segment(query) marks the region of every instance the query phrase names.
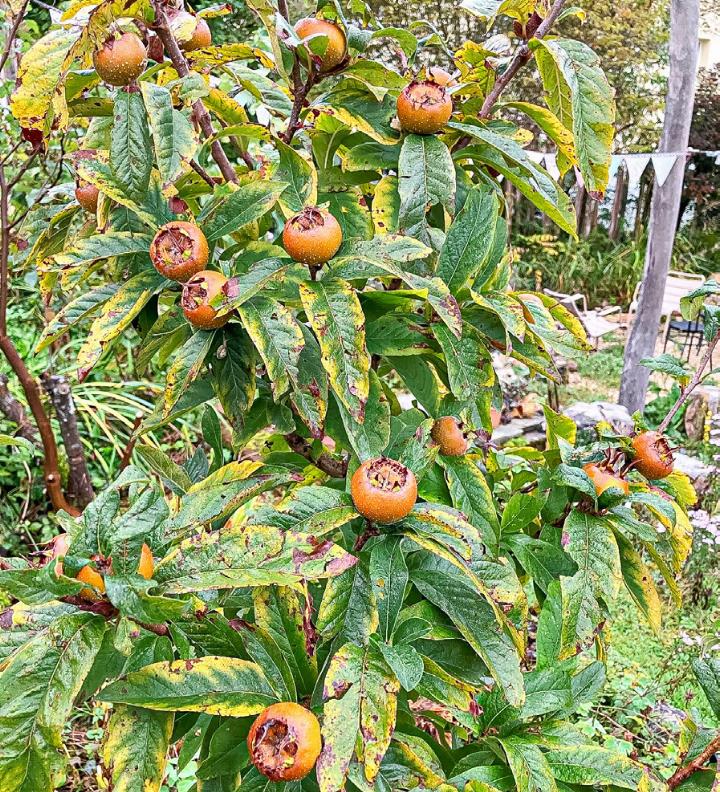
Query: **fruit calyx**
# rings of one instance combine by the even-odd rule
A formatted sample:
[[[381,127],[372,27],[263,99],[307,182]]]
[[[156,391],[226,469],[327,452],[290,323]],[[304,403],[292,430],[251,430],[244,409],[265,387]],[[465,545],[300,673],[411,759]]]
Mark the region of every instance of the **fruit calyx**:
[[[673,450],[665,437],[657,431],[644,431],[632,438],[632,444],[635,454],[635,459],[632,466],[648,479],[655,480],[665,478],[673,472],[674,464]]]
[[[209,250],[207,241],[201,230],[194,224],[183,221],[172,221],[161,227],[157,232],[151,244],[150,251],[151,260],[156,269],[163,275],[172,280],[184,282],[199,272],[203,270],[209,258]]]

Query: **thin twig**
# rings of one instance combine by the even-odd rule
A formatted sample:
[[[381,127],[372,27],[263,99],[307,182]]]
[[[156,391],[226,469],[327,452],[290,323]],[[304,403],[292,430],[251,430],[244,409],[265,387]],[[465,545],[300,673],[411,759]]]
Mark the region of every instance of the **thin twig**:
[[[123,452],[119,467],[119,471],[123,471],[129,464],[138,438],[136,434],[142,422],[143,416],[143,412],[138,412],[135,416],[132,432],[129,440]]]
[[[335,478],[344,478],[347,473],[347,469],[348,465],[347,460],[338,459],[326,453],[321,453],[317,459],[313,458],[311,444],[297,433],[293,432],[285,435],[286,442],[294,452],[299,454],[307,459],[328,475]]]
[[[518,48],[513,59],[507,68],[497,80],[488,94],[478,115],[479,119],[486,119],[491,116],[493,108],[500,96],[521,68],[532,59],[533,55],[526,41]],[[548,14],[538,27],[533,38],[542,39],[549,31],[564,7],[566,0],[555,0]]]
[[[8,386],[8,379],[4,374],[0,374],[0,412],[18,427],[15,434],[39,447],[40,443],[36,428],[29,419],[27,415],[24,407],[10,392]]]
[[[13,23],[8,33],[6,44],[2,53],[0,56],[0,73],[1,73],[12,50],[18,29],[25,15],[25,12],[30,0],[24,0],[13,20]]]
[[[186,77],[190,71],[188,63],[176,39],[171,31],[164,6],[160,0],[155,0],[153,4],[156,12],[156,19],[153,28],[160,38],[169,57],[176,71],[180,77]],[[211,147],[211,153],[221,172],[227,182],[237,182],[238,178],[219,140],[213,140]],[[193,104],[193,112],[206,138],[213,138],[215,132],[210,115],[201,99],[197,99]]]
[[[710,343],[693,376],[688,385],[683,391],[673,406],[664,418],[657,431],[661,434],[665,432],[673,418],[682,406],[687,400],[694,389],[701,383],[704,370],[710,361],[712,357],[714,350],[720,341],[720,332],[718,332]]]
[[[666,782],[667,786],[670,790],[674,790],[691,776],[705,767],[720,750],[720,734],[718,734],[696,758],[687,764],[677,769],[673,775]]]
[[[211,188],[215,188],[215,183],[213,179],[205,169],[194,159],[190,159],[189,163],[191,167]]]

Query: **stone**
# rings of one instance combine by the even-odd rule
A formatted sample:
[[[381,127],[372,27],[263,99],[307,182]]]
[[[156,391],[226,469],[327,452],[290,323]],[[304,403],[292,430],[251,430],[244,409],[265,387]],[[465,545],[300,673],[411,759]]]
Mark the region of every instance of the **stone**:
[[[589,403],[579,402],[572,405],[564,410],[564,414],[572,419],[577,425],[580,430],[592,429],[602,421],[609,423],[618,434],[630,434],[634,428],[634,422],[628,410],[623,406],[610,402],[598,401]]]

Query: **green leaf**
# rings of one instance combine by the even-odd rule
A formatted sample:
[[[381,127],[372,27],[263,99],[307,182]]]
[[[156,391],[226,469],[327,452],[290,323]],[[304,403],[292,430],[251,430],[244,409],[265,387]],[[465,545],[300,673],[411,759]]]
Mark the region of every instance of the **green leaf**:
[[[568,516],[564,524],[564,548],[567,553],[579,566],[579,574],[598,595],[612,599],[617,595],[622,577],[619,551],[611,523],[604,517],[591,514],[575,509]]]
[[[277,182],[266,180],[256,180],[243,185],[215,204],[207,215],[203,217],[205,235],[209,241],[214,241],[245,226],[253,221],[258,219],[271,209],[287,186],[285,182]]]
[[[318,203],[327,204],[328,210],[340,224],[345,242],[356,239],[361,240],[371,239],[374,231],[372,218],[365,198],[360,189],[356,188],[341,192],[321,192],[318,196]]]
[[[372,369],[369,373],[370,379],[370,388],[363,423],[358,423],[346,409],[343,404],[339,403],[340,414],[351,445],[361,461],[381,455],[387,445],[390,434],[390,407],[377,374]]]
[[[89,613],[75,613],[60,616],[46,632],[39,633],[15,653],[0,674],[0,689],[2,693],[0,704],[0,740],[2,747],[0,758],[0,788],[5,792],[35,792],[54,789],[64,782],[65,754],[63,748],[62,732],[71,716],[74,702],[99,650],[106,627],[105,619]]]
[[[401,610],[409,577],[407,565],[401,547],[402,539],[398,536],[386,536],[373,546],[370,558],[370,565],[369,570],[378,610],[380,635],[387,641],[391,639],[400,610]]]
[[[279,197],[280,207],[286,217],[290,216],[301,211],[305,206],[317,204],[317,173],[312,163],[291,147],[278,140],[274,144],[279,154],[279,162],[273,174],[277,181],[288,185]]]
[[[116,293],[104,305],[102,313],[94,320],[86,338],[78,354],[78,379],[82,381],[107,350],[113,340],[119,336],[131,323],[155,292],[162,288],[167,281],[154,270],[148,270],[140,273],[124,283]]]
[[[459,400],[476,400],[483,390],[492,386],[494,379],[494,373],[489,352],[480,333],[471,324],[463,324],[462,338],[457,338],[446,326],[437,324],[433,328],[434,335],[441,347],[448,369],[448,377],[451,391]]]
[[[217,297],[218,305],[223,305],[223,312],[227,313],[233,309],[239,307],[256,295],[270,283],[279,279],[291,264],[288,259],[276,257],[269,257],[253,263],[247,271],[234,276],[230,279],[226,288],[227,301],[221,296]]]
[[[256,390],[255,367],[256,363],[255,348],[243,329],[231,326],[223,331],[226,339],[224,356],[214,359],[212,373],[213,388],[222,406],[226,416],[236,430],[241,429],[244,424],[246,414],[254,400]]]
[[[165,772],[167,752],[171,738],[174,718],[173,714],[121,705],[115,708],[107,725],[102,752],[104,769],[115,792],[159,792]]]
[[[451,127],[479,141],[480,145],[466,148],[458,151],[456,158],[460,160],[470,157],[479,160],[492,167],[504,176],[541,211],[572,236],[576,237],[576,214],[569,198],[542,167],[530,160],[526,151],[512,138],[495,132],[484,126],[466,123],[450,122]]]
[[[646,775],[640,764],[624,756],[598,746],[569,746],[548,751],[545,756],[556,779],[569,784],[591,785],[610,784],[623,788],[637,790],[641,781]]]
[[[399,227],[400,197],[398,187],[398,176],[388,175],[381,178],[375,186],[372,205],[372,217],[376,234],[381,235],[391,233],[398,233]]]
[[[504,750],[515,781],[518,792],[557,792],[557,787],[550,767],[542,751],[536,746],[524,740],[522,736],[511,736],[499,739]]]
[[[174,493],[182,495],[191,488],[192,482],[186,471],[179,465],[171,460],[169,456],[160,449],[147,445],[141,445],[136,448],[137,453],[149,468],[160,476],[170,486]]]
[[[486,479],[478,465],[479,459],[471,455],[459,457],[441,457],[440,462],[446,472],[446,480],[454,506],[466,515],[468,519],[480,532],[485,545],[491,548],[497,547],[500,530],[492,494]]]
[[[275,400],[290,389],[290,382],[297,386],[299,374],[299,360],[305,345],[303,333],[292,312],[281,303],[264,297],[256,297],[241,306],[239,310],[244,326],[263,360],[271,383]]]
[[[400,204],[399,213],[399,222],[401,231],[426,243],[430,242],[429,228],[426,215],[431,206],[442,205],[452,215],[454,206],[456,183],[455,172],[451,155],[445,143],[435,136],[423,136],[411,134],[404,139],[400,155],[398,172]]]
[[[317,678],[317,657],[308,655],[304,625],[304,614],[298,593],[291,589],[274,586],[255,589],[253,597],[256,626],[267,633],[279,649],[290,668],[294,684],[301,696],[311,694]]]
[[[63,307],[53,318],[45,328],[36,346],[35,351],[37,353],[45,349],[56,340],[66,333],[69,329],[98,310],[100,306],[113,297],[120,287],[117,283],[108,283],[80,293],[77,297]],[[99,237],[90,237],[91,240]]]
[[[149,184],[152,165],[152,158],[150,152],[150,133],[144,103],[140,93],[120,90],[116,92],[115,97],[113,126],[111,132],[110,166],[114,175],[130,198],[142,200]]]
[[[599,58],[586,44],[571,39],[556,38],[552,39],[533,39],[530,44],[535,56],[550,108],[573,133],[578,163],[586,188],[590,194],[603,195],[608,182],[614,129],[615,111],[614,93],[599,65]]]
[[[565,126],[555,113],[547,108],[526,102],[518,101],[504,103],[504,107],[510,108],[525,113],[556,145],[561,156],[557,159],[562,175],[571,167],[578,164],[575,149],[575,143],[572,131]]]
[[[555,667],[527,672],[524,677],[526,698],[522,711],[522,717],[527,718],[538,717],[563,710],[571,705],[573,699],[572,695],[571,678],[567,671],[559,667]]]
[[[299,285],[302,302],[321,349],[323,366],[327,372],[334,392],[353,418],[359,423],[363,423],[370,385],[369,380],[370,360],[365,345],[365,319],[356,291],[345,282],[338,279],[325,279],[317,282],[306,282]]]
[[[53,257],[55,262],[61,269],[73,269],[96,261],[119,256],[144,253],[148,253],[153,238],[149,235],[125,231],[109,231],[103,234],[96,234],[76,240],[71,247]],[[99,288],[109,289],[107,285]]]
[[[618,546],[623,579],[628,591],[654,631],[659,634],[661,626],[662,604],[650,570],[644,562],[640,554],[620,532],[615,532],[615,536]]]
[[[156,159],[161,178],[166,185],[175,181],[182,172],[183,164],[194,157],[198,144],[197,137],[189,120],[180,111],[173,109],[171,92],[166,88],[149,81],[141,81],[140,86],[151,129]]]
[[[303,579],[316,580],[338,576],[355,564],[357,559],[330,541],[319,541],[312,536],[263,525],[250,525],[239,529],[227,527],[221,531],[202,535],[184,541],[157,565],[153,579],[168,593],[191,593],[196,591],[277,584],[297,587]]]
[[[386,95],[381,101],[377,100],[369,89],[353,80],[342,81],[323,97],[321,102],[315,109],[326,112],[334,118],[349,127],[364,133],[377,142],[383,144],[392,144],[397,142],[399,135],[390,125],[396,113],[396,102],[390,95]]]
[[[356,565],[328,581],[319,608],[316,623],[316,627],[324,640],[331,640],[339,635],[344,639],[360,645],[366,645],[371,635],[377,630],[379,624],[378,609],[368,569],[361,560]]]
[[[167,416],[171,411],[187,388],[199,375],[214,339],[215,331],[209,330],[198,330],[185,342],[176,355],[166,375],[166,386],[164,396],[164,415]]]
[[[224,466],[200,482],[192,486],[181,500],[177,514],[167,522],[167,530],[178,532],[226,516],[244,503],[262,492],[288,483],[292,478],[289,472],[275,468],[262,468],[258,463],[240,462],[233,462]]]
[[[494,192],[484,186],[478,186],[470,190],[463,208],[450,228],[440,254],[436,272],[454,294],[465,285],[469,279],[483,279],[487,276],[486,263],[494,264],[489,258],[493,248],[495,229],[499,211],[499,202]]]
[[[705,693],[712,710],[716,717],[720,717],[720,659],[715,659],[710,657],[693,659],[692,664],[693,670],[697,679]]]
[[[98,697],[101,701],[136,705],[150,710],[199,712],[234,717],[242,717],[258,713],[274,702],[276,698],[259,666],[249,661],[230,657],[206,656],[198,659],[154,663],[134,672],[104,688]]]
[[[397,678],[402,688],[407,691],[412,691],[418,686],[423,678],[425,669],[423,659],[412,645],[404,644],[393,646],[379,642],[377,645],[384,659]]]
[[[493,609],[481,595],[461,578],[449,563],[425,554],[417,554],[418,558],[412,558],[411,580],[422,595],[448,615],[465,639],[485,663],[491,674],[503,691],[509,703],[514,706],[522,706],[525,696],[519,656],[512,642],[496,619]]]
[[[330,661],[323,688],[324,714],[322,726],[323,750],[316,764],[317,779],[321,792],[331,792],[342,788],[355,750],[356,740],[360,740],[362,745],[358,755],[364,767],[365,779],[371,784],[378,775],[381,762],[389,746],[395,724],[399,684],[388,668],[381,654],[374,648],[364,649],[353,644],[345,644]]]
[[[642,359],[639,364],[653,371],[656,371],[669,376],[676,380],[683,388],[687,385],[690,379],[691,375],[680,360],[674,356],[669,354],[662,354],[655,357]]]

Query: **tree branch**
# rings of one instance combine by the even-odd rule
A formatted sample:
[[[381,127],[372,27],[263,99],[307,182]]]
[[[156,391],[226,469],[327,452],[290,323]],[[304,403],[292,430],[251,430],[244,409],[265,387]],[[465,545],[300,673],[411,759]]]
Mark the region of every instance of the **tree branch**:
[[[492,89],[488,94],[478,115],[479,119],[486,119],[490,117],[495,104],[508,85],[523,66],[532,59],[533,55],[526,41],[518,48],[513,59],[502,75],[498,77]],[[555,0],[548,14],[538,27],[533,38],[541,39],[548,33],[560,14],[567,0]]]
[[[0,374],[0,410],[9,420],[17,425],[16,435],[25,439],[37,446],[40,446],[40,441],[36,429],[28,418],[24,407],[10,392],[8,388],[8,378],[4,375]]]
[[[342,478],[346,477],[348,464],[346,460],[338,459],[326,453],[321,453],[317,459],[313,459],[311,444],[297,433],[293,432],[285,435],[286,441],[292,450],[307,459],[328,475],[335,478]]]
[[[667,786],[670,790],[674,790],[692,775],[705,767],[720,750],[720,734],[718,734],[696,758],[687,764],[677,769],[671,777],[667,781]]]
[[[76,416],[76,410],[70,386],[65,377],[47,372],[41,375],[41,382],[52,403],[59,422],[61,434],[68,458],[69,470],[69,489],[83,508],[94,498],[94,492],[87,467],[84,450],[79,434]]]
[[[164,6],[160,0],[154,0],[153,4],[156,12],[156,20],[153,27],[163,44],[177,73],[181,77],[187,76],[190,70],[186,59],[177,41],[171,32]],[[237,182],[238,178],[219,140],[214,140],[211,145],[211,153],[221,172],[227,182]],[[202,101],[198,99],[193,104],[194,115],[206,138],[211,138],[215,133],[210,115]]]
[[[30,0],[24,0],[16,15],[14,16],[13,23],[8,33],[8,35],[4,49],[0,57],[0,73],[1,73],[10,54],[13,46],[18,29],[25,15],[25,12]]]
[[[703,378],[702,375],[706,367],[711,359],[715,348],[720,341],[720,333],[719,331],[709,344],[707,349],[687,387],[683,391],[678,399],[667,414],[658,428],[657,432],[664,433],[669,425],[672,419],[687,400],[692,392],[701,382]]]

